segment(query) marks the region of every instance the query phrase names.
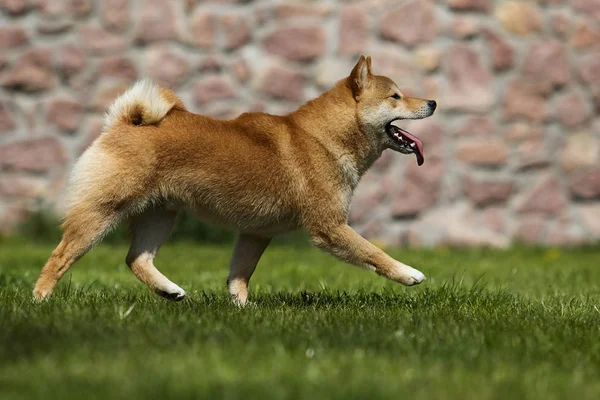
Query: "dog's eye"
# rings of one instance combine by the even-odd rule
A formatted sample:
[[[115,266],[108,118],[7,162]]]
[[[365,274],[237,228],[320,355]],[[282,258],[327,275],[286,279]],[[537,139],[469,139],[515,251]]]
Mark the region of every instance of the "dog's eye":
[[[402,97],[398,94],[396,93],[391,96],[391,97],[397,100],[400,100],[401,98]]]

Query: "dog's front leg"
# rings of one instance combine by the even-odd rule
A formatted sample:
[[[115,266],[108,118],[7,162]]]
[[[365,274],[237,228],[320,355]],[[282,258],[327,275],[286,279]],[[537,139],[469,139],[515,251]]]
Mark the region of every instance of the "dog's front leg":
[[[334,255],[344,261],[374,271],[378,274],[387,278],[408,286],[418,284],[427,278],[419,271],[394,259],[377,247],[361,236],[348,225],[344,224],[329,227],[316,229],[311,231],[311,240],[314,245]]]

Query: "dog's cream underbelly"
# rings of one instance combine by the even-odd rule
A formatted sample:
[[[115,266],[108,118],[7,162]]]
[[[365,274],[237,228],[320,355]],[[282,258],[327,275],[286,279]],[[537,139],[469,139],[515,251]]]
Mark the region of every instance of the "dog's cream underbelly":
[[[190,212],[203,222],[220,226],[240,232],[259,234],[265,236],[272,236],[296,230],[300,228],[299,218],[291,212],[283,212],[283,210],[271,210],[276,212],[267,213],[258,209],[254,210],[248,208],[235,211],[230,209],[221,209],[219,207],[195,204],[197,205],[184,205]]]

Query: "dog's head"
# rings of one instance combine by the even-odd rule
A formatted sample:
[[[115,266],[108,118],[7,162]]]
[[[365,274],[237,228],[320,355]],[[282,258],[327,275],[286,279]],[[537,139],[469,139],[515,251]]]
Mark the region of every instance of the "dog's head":
[[[421,119],[431,116],[436,108],[436,101],[405,96],[391,79],[384,76],[373,75],[371,71],[371,58],[362,56],[347,79],[348,85],[357,104],[357,120],[362,131],[368,134],[384,148],[389,148],[405,154],[416,154],[418,165],[422,164],[424,160],[422,144],[419,138],[391,123],[399,120],[408,119]]]

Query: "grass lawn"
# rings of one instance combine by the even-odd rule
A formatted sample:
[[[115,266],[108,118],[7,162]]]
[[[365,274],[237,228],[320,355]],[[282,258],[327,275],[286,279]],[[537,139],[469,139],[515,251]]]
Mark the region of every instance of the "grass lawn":
[[[429,279],[417,288],[406,288],[367,272],[341,263],[311,247],[274,246],[267,250],[251,282],[251,305],[241,310],[229,304],[225,284],[230,246],[203,246],[181,243],[165,245],[156,262],[161,270],[190,294],[182,303],[172,303],[152,295],[130,272],[123,262],[127,247],[103,245],[93,250],[65,276],[52,300],[38,305],[31,301],[32,284],[54,246],[4,240],[0,245],[0,399],[56,398],[60,399],[247,398],[340,399],[356,398],[459,399],[600,399],[600,247],[570,250],[518,248],[508,251],[474,250],[392,250],[391,255],[423,271]]]

